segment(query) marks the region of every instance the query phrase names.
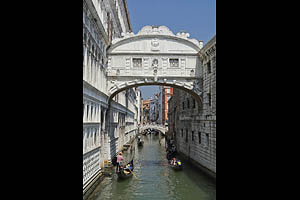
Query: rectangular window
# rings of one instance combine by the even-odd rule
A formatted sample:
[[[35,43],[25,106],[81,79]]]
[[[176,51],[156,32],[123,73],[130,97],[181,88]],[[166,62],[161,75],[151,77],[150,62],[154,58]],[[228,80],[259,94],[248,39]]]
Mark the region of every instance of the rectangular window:
[[[179,67],[179,59],[169,59],[170,67]]]
[[[133,58],[132,63],[133,61],[133,67],[142,67],[142,58]]]
[[[210,107],[211,105],[211,94],[209,93],[207,94],[208,98],[208,103]]]
[[[212,62],[208,61],[207,66],[207,72],[210,73],[211,73],[211,63]]]
[[[192,131],[192,141],[194,141],[194,131]]]
[[[193,108],[196,108],[196,103],[194,98],[193,101]]]
[[[199,145],[200,143],[201,145],[201,132],[198,132]]]
[[[89,105],[87,105],[87,110],[86,117],[88,120],[89,114]]]
[[[209,147],[209,135],[210,134],[206,133],[206,147]]]
[[[188,142],[188,129],[186,129],[186,142]]]

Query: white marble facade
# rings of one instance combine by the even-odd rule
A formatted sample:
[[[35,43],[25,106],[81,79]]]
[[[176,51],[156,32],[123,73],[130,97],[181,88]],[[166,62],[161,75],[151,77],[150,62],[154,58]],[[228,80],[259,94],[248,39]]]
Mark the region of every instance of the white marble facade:
[[[90,182],[101,173],[101,170],[104,166],[104,162],[110,160],[121,148],[128,140],[129,136],[134,137],[137,131],[135,121],[137,106],[136,95],[126,96],[126,93],[135,93],[135,89],[131,89],[117,94],[110,104],[110,108],[108,102],[109,98],[107,90],[107,54],[106,50],[109,45],[111,40],[121,36],[122,32],[131,32],[131,26],[128,17],[126,1],[120,0],[83,0],[83,189],[86,189]],[[130,129],[126,129],[125,124],[129,124]]]

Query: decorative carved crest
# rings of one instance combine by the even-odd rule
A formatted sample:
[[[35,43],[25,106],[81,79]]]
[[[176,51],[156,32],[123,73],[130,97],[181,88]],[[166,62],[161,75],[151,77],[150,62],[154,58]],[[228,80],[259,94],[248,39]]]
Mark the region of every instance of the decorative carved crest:
[[[152,39],[151,44],[151,50],[154,51],[159,51],[159,42],[157,38],[153,38],[155,39]]]

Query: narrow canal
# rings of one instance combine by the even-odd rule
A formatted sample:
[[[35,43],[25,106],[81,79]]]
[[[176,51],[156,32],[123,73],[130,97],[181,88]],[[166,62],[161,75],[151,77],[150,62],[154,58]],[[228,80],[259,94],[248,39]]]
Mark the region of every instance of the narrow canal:
[[[168,166],[166,157],[165,142],[164,138],[160,136],[153,135],[142,136],[144,143],[144,147],[138,147],[136,141],[134,141],[132,151],[129,150],[123,155],[126,160],[134,159],[134,176],[124,180],[119,180],[114,171],[112,177],[105,177],[103,181],[100,183],[89,197],[88,200],[169,200],[211,200],[216,199],[216,183],[192,165],[187,161],[182,159],[184,167],[182,171],[175,171]]]

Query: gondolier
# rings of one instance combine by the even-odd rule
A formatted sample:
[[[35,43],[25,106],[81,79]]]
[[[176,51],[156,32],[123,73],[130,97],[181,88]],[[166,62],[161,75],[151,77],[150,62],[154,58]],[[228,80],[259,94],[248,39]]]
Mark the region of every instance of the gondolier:
[[[119,152],[118,156],[117,154],[117,170],[116,168],[117,173],[120,172],[120,167],[122,164],[122,162],[124,159],[122,155],[122,152]]]

